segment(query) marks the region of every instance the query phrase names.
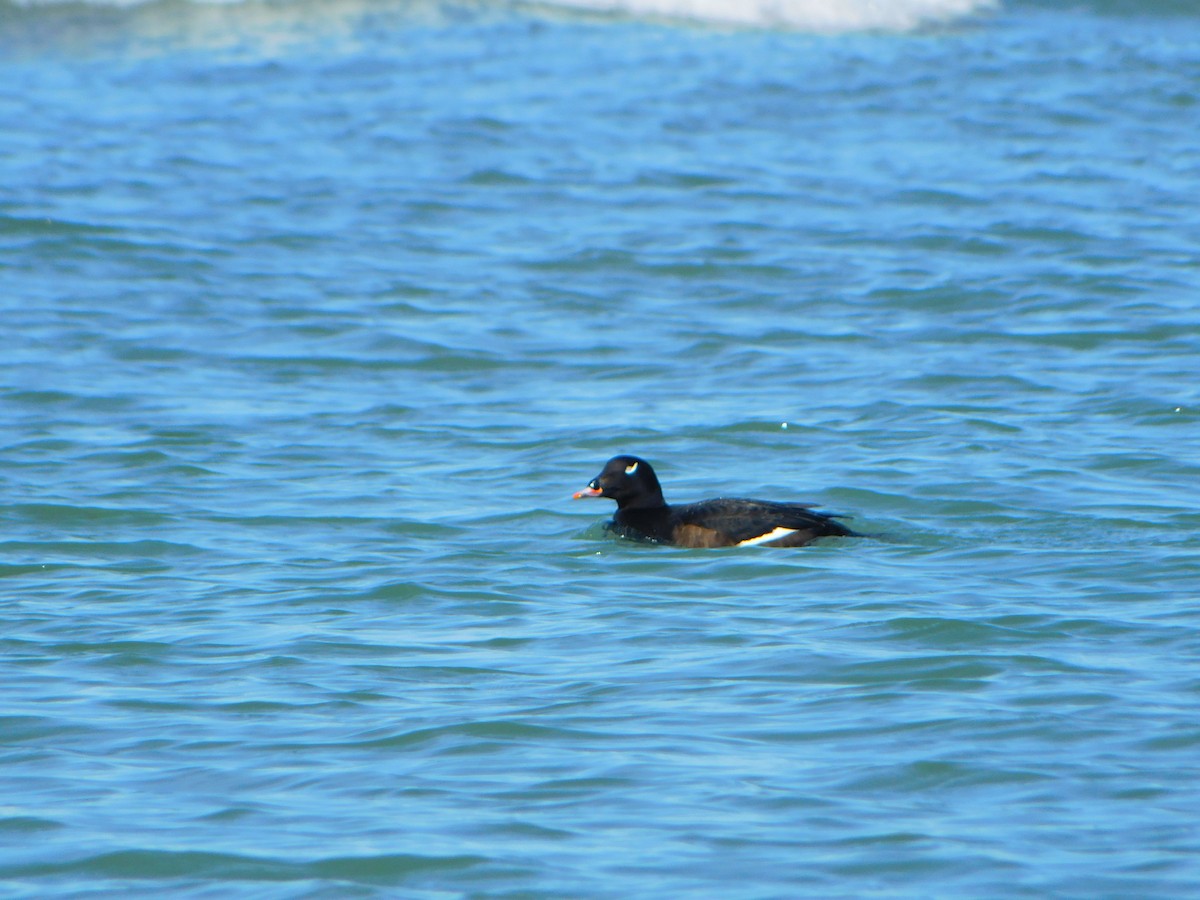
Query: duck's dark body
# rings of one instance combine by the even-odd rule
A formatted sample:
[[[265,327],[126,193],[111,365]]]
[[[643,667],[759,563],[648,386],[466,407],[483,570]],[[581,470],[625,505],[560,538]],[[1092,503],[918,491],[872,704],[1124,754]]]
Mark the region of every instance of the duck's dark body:
[[[774,547],[800,547],[824,536],[857,536],[831,515],[815,511],[810,505],[732,498],[723,498],[676,506],[666,505],[657,477],[648,463],[636,457],[620,456],[610,460],[600,474],[577,497],[606,497],[617,501],[618,509],[608,528],[622,537],[692,548],[724,547],[757,544]]]

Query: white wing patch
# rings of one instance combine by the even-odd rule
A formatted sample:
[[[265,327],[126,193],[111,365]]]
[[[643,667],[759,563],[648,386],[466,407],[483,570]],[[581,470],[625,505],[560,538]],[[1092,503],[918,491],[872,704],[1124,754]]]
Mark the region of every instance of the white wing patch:
[[[778,527],[765,534],[742,541],[735,545],[739,547],[757,545],[781,538],[789,534],[793,533],[798,529],[792,529],[781,527]]]
[[[632,475],[638,470],[639,463],[635,462],[630,465],[624,468],[624,470],[627,475]]]

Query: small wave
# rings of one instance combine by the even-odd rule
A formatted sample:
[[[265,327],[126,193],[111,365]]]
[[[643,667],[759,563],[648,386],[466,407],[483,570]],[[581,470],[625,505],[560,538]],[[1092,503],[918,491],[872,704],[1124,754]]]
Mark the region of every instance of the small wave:
[[[871,30],[905,31],[926,25],[945,23],[998,8],[1000,0],[891,0],[887,4],[872,0],[460,0],[446,3],[435,0],[398,0],[390,6],[432,15],[446,8],[552,10],[732,26],[777,27],[825,33]],[[156,0],[0,0],[0,5],[21,9],[89,7],[124,9],[155,5]],[[253,0],[182,0],[187,5],[199,7],[231,7],[259,5]],[[299,0],[278,5],[302,10],[312,5]]]
[[[906,31],[925,25],[947,22],[998,7],[998,0],[893,0],[887,4],[873,0],[542,0],[544,5],[639,16],[648,16],[729,25],[765,27],[782,27],[829,33],[868,30]]]
[[[490,861],[480,856],[439,856],[395,853],[371,856],[326,858],[310,861],[294,861],[270,857],[206,851],[177,851],[130,848],[101,853],[69,861],[37,861],[12,864],[0,868],[0,876],[13,878],[60,877],[65,874],[82,874],[92,878],[150,880],[173,879],[223,879],[247,882],[262,881],[303,881],[327,879],[360,884],[399,884],[411,878],[431,873],[462,874],[479,869]]]

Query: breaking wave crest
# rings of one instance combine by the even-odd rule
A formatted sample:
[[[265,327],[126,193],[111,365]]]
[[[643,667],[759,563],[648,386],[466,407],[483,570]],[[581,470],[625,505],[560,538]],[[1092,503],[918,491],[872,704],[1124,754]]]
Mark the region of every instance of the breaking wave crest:
[[[997,0],[893,0],[884,4],[874,0],[544,0],[545,5],[640,16],[650,16],[721,24],[793,28],[822,32],[866,30],[907,30],[924,25],[947,22],[997,7]]]
[[[261,0],[0,0],[0,8],[24,10],[26,14],[84,8],[124,9],[164,5],[177,6],[237,8],[266,7],[281,15],[315,12],[330,5],[375,9],[408,10],[419,16],[437,15],[439,10],[451,12],[455,9],[517,9],[620,16],[717,25],[792,29],[824,33],[871,30],[906,31],[917,27],[946,23],[999,7],[1000,0],[793,0],[385,0],[381,3],[368,3],[363,0],[283,0],[279,3]]]

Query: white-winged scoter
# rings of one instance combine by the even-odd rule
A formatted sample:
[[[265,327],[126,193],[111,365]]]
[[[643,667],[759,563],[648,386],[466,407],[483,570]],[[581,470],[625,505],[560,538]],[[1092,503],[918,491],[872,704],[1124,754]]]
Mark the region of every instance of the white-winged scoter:
[[[600,497],[613,499],[619,507],[607,528],[622,537],[689,548],[702,548],[759,545],[774,547],[799,547],[825,536],[859,536],[829,514],[815,511],[809,504],[723,498],[676,506],[666,504],[657,478],[650,464],[638,457],[621,455],[609,460],[599,475],[582,490],[575,493],[573,498]]]

